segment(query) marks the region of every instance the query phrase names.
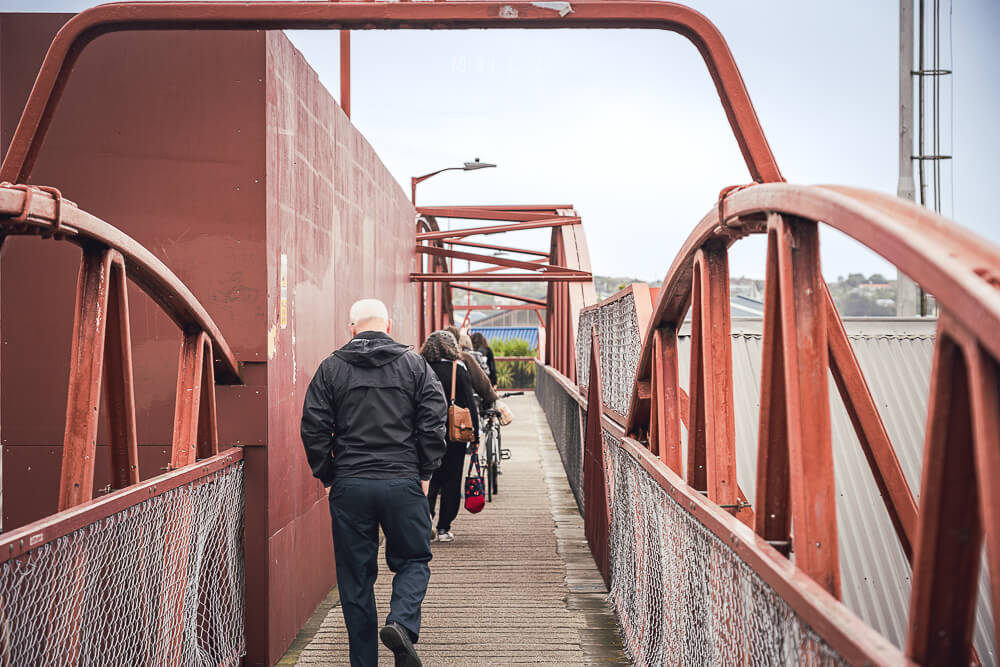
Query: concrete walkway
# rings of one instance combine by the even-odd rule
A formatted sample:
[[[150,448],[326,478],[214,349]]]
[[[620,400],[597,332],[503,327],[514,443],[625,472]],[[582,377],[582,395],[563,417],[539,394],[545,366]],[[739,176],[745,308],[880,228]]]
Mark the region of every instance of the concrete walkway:
[[[531,664],[572,665],[625,664],[613,616],[605,600],[607,592],[584,539],[582,522],[542,411],[532,394],[509,400],[516,421],[504,429],[503,445],[511,450],[512,458],[504,463],[499,495],[477,516],[462,510],[453,525],[454,543],[434,543],[431,580],[423,608],[423,627],[417,647],[424,665]],[[347,637],[339,604],[320,611],[327,614],[296,658],[299,665],[349,665]],[[388,612],[391,576],[380,551],[380,571],[376,589],[380,619]],[[380,645],[380,665],[392,666],[392,655]]]

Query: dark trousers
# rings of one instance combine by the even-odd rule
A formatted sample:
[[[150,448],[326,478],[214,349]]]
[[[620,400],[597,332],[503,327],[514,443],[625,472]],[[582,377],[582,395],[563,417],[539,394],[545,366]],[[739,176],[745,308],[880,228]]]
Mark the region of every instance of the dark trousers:
[[[427,499],[432,515],[436,515],[435,508],[439,494],[441,498],[437,527],[439,531],[450,531],[451,525],[459,511],[463,471],[465,459],[466,443],[449,442],[445,455],[440,466],[434,473],[430,481]]]
[[[337,578],[341,604],[349,640],[352,667],[375,667],[378,661],[378,620],[373,587],[377,576],[378,529],[380,525],[386,539],[386,560],[389,568],[394,574],[389,613],[385,623],[395,622],[408,630],[415,642],[420,631],[421,605],[429,582],[431,553],[429,535],[430,525],[425,498],[418,479],[393,479],[337,478],[332,485],[330,501]]]

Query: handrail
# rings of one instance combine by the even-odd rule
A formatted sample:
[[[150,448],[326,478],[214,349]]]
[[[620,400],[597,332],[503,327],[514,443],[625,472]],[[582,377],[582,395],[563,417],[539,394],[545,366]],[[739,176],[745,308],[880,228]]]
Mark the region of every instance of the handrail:
[[[58,199],[52,194],[32,189],[30,195],[26,187],[0,183],[0,235],[56,233],[80,245],[95,242],[119,252],[128,266],[128,275],[183,331],[204,330],[212,342],[216,381],[222,384],[241,384],[239,365],[229,345],[208,313],[182,281],[161,261],[142,245],[117,228],[82,210],[66,199]],[[23,221],[14,220],[23,213]]]
[[[975,588],[981,542],[987,545],[986,567],[994,579],[1000,578],[1000,493],[993,482],[1000,473],[1000,299],[1000,248],[928,210],[891,196],[857,188],[773,183],[724,190],[718,202],[693,230],[670,266],[646,327],[624,432],[647,445],[649,452],[693,489],[753,527],[758,536],[795,552],[795,566],[833,596],[840,597],[840,573],[828,376],[832,375],[902,548],[913,568],[906,655],[919,662],[959,662],[975,656],[969,645],[977,597]],[[819,223],[837,229],[888,260],[932,293],[940,306],[928,408],[919,509],[820,271]],[[728,281],[728,247],[744,236],[764,233],[768,238],[755,503],[751,508],[740,496],[735,464],[734,405]],[[677,364],[677,333],[690,307],[691,335],[687,460],[681,461],[681,400]],[[994,605],[1000,604],[1000,588],[993,586]],[[1000,617],[994,617],[995,633],[1000,636]]]
[[[519,1],[505,2],[429,2],[423,3],[349,2],[262,2],[240,3],[198,2],[142,2],[106,4],[83,11],[68,21],[58,32],[46,55],[0,170],[0,181],[28,182],[42,143],[76,59],[91,41],[106,33],[131,30],[252,29],[362,29],[585,28],[649,28],[677,32],[692,42],[704,59],[752,178],[760,182],[774,182],[783,180],[734,59],[719,29],[700,13],[678,4],[642,0],[607,2],[588,0],[566,4],[565,11],[538,3]]]
[[[863,189],[838,186],[808,186],[777,183],[758,185],[735,192],[725,199],[726,218],[748,218],[771,211],[822,222],[844,233],[879,254],[907,275],[918,277],[920,284],[976,332],[994,355],[1000,356],[1000,337],[993,334],[1000,329],[1000,268],[1000,248],[928,209],[885,194]],[[671,322],[681,323],[689,305],[690,268],[695,252],[711,239],[718,238],[730,243],[749,233],[764,233],[760,220],[720,225],[717,208],[713,207],[692,231],[676,256],[667,274],[646,333]],[[651,353],[647,344],[640,361],[640,369],[647,371]]]
[[[111,516],[138,504],[210,475],[243,460],[243,448],[235,447],[181,469],[170,471],[123,489],[118,490],[100,498],[88,501],[0,535],[0,564],[16,558],[84,527]]]

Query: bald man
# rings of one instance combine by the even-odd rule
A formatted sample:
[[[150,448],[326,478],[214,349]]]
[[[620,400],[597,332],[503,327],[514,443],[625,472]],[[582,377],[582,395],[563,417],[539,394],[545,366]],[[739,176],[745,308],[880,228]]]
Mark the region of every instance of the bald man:
[[[378,638],[393,652],[396,666],[415,667],[422,665],[413,646],[418,640],[422,605],[430,575],[430,520],[425,497],[430,478],[446,451],[445,428],[447,405],[440,380],[422,357],[390,337],[391,323],[385,304],[376,299],[362,299],[351,306],[350,314],[352,339],[322,362],[306,391],[300,434],[313,475],[328,485],[339,594],[349,640],[352,667],[376,667],[378,660]],[[379,630],[373,589],[376,577],[379,527],[385,535],[387,565],[394,574],[390,610],[384,626]]]

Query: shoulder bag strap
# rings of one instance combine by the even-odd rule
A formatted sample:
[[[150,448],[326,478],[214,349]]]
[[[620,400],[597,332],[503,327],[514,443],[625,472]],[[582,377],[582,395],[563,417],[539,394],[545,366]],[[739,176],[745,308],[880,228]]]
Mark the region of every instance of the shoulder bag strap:
[[[450,398],[451,404],[454,404],[455,399],[456,383],[457,360],[453,360],[452,368],[451,381],[451,394]]]

